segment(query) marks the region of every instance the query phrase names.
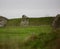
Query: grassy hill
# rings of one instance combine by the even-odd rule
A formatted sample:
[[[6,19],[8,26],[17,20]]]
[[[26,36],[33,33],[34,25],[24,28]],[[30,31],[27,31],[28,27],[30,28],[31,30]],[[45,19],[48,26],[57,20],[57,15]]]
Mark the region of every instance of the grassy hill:
[[[40,18],[29,18],[29,25],[37,26],[38,25],[51,25],[53,18],[54,17],[44,17]],[[16,18],[18,19],[9,19],[8,22],[7,26],[19,26],[21,21],[21,18]]]
[[[43,17],[43,18],[29,18],[30,24],[29,24],[30,26],[27,27],[19,27],[20,24],[21,18],[17,18],[17,19],[9,19],[6,27],[0,28],[0,49],[57,49],[58,48],[59,49],[59,46],[58,46],[60,44],[59,42],[59,40],[56,39],[60,39],[60,33],[58,38],[58,35],[56,33],[60,32],[58,29],[58,32],[57,31],[56,32],[53,32],[52,27],[51,27],[51,23],[52,23],[53,17]],[[57,44],[58,41],[58,44]],[[17,27],[16,27],[17,26]],[[57,47],[57,48],[56,47]]]
[[[41,25],[41,26],[29,26],[29,27],[12,27],[10,26],[10,27],[0,28],[0,49],[3,49],[3,48],[9,49],[10,48],[10,49],[17,49],[18,47],[19,49],[31,49],[32,47],[31,46],[34,46],[34,43],[33,44],[31,40],[32,40],[32,38],[34,38],[36,34],[36,38],[39,34],[43,33],[43,34],[48,34],[48,33],[51,33],[52,30],[52,28],[50,27],[50,25]],[[35,41],[36,44],[35,45],[37,44],[38,45],[37,41],[40,41],[40,40],[38,40],[36,41],[35,39],[33,41]],[[32,43],[32,45],[30,45],[30,43]],[[40,44],[40,47],[42,43]],[[28,46],[25,45],[28,44]],[[30,37],[32,37],[31,39]],[[34,37],[31,36],[34,36]],[[41,35],[42,36],[42,35]],[[50,37],[49,37],[50,38]],[[53,38],[53,37],[52,38]],[[30,41],[31,41],[31,42]],[[28,43],[29,43],[29,44]],[[43,46],[43,45],[42,45]],[[29,47],[30,47],[30,48]],[[38,47],[37,48],[38,48]]]

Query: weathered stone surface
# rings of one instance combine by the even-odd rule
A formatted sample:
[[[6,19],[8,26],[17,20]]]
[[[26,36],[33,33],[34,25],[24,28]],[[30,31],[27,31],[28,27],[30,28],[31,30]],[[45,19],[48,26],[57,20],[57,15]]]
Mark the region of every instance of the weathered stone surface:
[[[53,28],[58,29],[56,28],[60,28],[60,14],[57,14],[52,24]]]
[[[2,16],[0,16],[0,27],[4,27],[7,23],[7,18],[6,18]]]
[[[23,15],[22,16],[22,17],[20,25],[23,26],[28,26],[29,24],[29,20],[27,16]]]

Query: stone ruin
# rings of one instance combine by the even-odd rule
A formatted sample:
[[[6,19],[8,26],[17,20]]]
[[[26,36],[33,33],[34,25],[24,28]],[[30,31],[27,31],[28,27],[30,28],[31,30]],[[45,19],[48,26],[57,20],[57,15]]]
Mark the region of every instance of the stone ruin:
[[[28,26],[29,24],[29,19],[26,15],[22,15],[22,20],[21,18],[20,26]]]
[[[52,27],[55,29],[60,28],[60,14],[57,14],[56,17],[55,16],[52,24]],[[21,22],[20,21],[20,26],[29,26],[29,19],[26,15],[22,15]],[[2,16],[0,16],[0,27],[3,27],[7,25],[7,23],[8,19]]]
[[[54,19],[53,23],[52,24],[53,28],[56,29],[60,28],[60,14],[57,14],[55,18]]]
[[[8,19],[2,16],[0,16],[0,27],[2,27],[6,26],[7,22]]]

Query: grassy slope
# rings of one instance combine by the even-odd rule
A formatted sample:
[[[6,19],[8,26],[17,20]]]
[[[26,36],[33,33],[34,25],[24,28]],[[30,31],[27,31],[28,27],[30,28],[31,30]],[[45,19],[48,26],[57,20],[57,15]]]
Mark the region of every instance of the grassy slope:
[[[50,25],[52,22],[53,18],[51,17],[43,17],[39,18],[30,18],[30,24],[33,25]]]
[[[2,46],[4,48],[5,48],[4,45],[6,45],[7,47],[9,47],[8,49],[10,48],[11,49],[10,47],[11,45],[12,49],[17,49],[17,48],[20,48],[20,49],[28,49],[31,45],[29,44],[29,46],[26,46],[25,44],[22,43],[25,43],[25,40],[26,42],[28,41],[30,35],[31,36],[31,35],[38,35],[42,33],[50,33],[52,29],[49,25],[41,25],[41,26],[30,26],[30,27],[26,27],[25,29],[24,27],[22,28],[22,27],[5,27],[5,28],[0,28],[0,46]],[[31,44],[34,46],[34,43]],[[28,43],[31,43],[31,42],[28,42]],[[0,49],[3,49],[0,47]],[[17,45],[19,45],[17,46]],[[17,47],[15,48],[15,47]],[[39,40],[38,40],[39,41]],[[36,41],[35,41],[36,42]],[[23,44],[23,45],[22,44]],[[23,46],[24,45],[24,46]],[[18,47],[19,46],[19,47]],[[24,47],[24,48],[23,48]]]
[[[53,18],[51,17],[43,17],[41,18],[29,18],[29,22],[31,22],[29,24],[34,26],[35,25],[45,25],[46,24],[47,25],[52,23]],[[19,26],[20,24],[21,18],[16,18],[18,19],[9,19],[8,24],[6,25],[11,26]]]
[[[9,36],[7,35],[12,35],[13,36],[14,35],[22,37],[28,35],[28,36],[33,33],[33,34],[46,33],[50,33],[51,31],[51,27],[48,25],[43,25],[39,26],[35,26],[25,27],[10,27],[0,28],[0,34],[3,38],[4,36],[2,35]],[[46,27],[47,27],[47,28],[46,29]]]
[[[49,25],[52,23],[52,19],[54,19],[50,17],[46,17],[44,18],[32,18],[28,19],[30,20],[30,25],[34,25],[33,26],[25,27],[19,27],[20,22],[19,24],[19,22],[22,20],[18,18],[19,19],[11,19],[9,20],[7,25],[10,27],[8,27],[0,28],[0,49],[4,48],[9,49],[9,48],[12,49],[19,49],[17,48],[24,49],[45,49],[46,48],[47,49],[51,46],[49,46],[50,44],[49,45],[47,43],[52,43],[50,42],[53,38],[54,40],[55,35],[53,34],[48,34],[52,32],[52,27]],[[30,36],[32,36],[33,35],[37,35],[38,38],[37,38],[32,41],[32,38],[30,41]],[[45,44],[48,45],[44,47]],[[40,25],[41,26],[36,26],[36,25]],[[44,34],[41,34],[42,33]],[[53,40],[53,42],[54,42],[54,41]],[[47,48],[47,47],[48,47],[48,48]]]

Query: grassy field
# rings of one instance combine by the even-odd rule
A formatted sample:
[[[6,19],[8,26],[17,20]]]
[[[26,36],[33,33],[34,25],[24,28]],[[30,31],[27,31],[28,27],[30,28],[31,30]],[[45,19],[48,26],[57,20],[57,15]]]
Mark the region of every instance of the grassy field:
[[[43,17],[39,18],[29,18],[29,25],[32,26],[45,25],[51,25],[53,20],[53,17]],[[15,19],[9,19],[7,25],[8,26],[19,26],[21,21],[21,18],[17,18]]]
[[[0,49],[52,49],[51,45],[54,45],[55,44],[54,41],[56,37],[56,35],[53,31],[51,26],[52,20],[52,18],[47,18],[49,17],[45,18],[38,18],[40,19],[36,18],[30,18],[30,26],[24,27],[19,26],[20,19],[12,19],[8,20],[8,23],[6,27],[4,27],[0,28]],[[37,22],[36,24],[35,26],[35,22]],[[52,44],[50,44],[51,42]],[[53,43],[52,42],[53,40]]]
[[[8,35],[10,39],[12,36],[12,39],[15,35],[15,37],[19,36],[19,40],[21,36],[23,40],[26,36],[32,35],[30,34],[35,34],[46,33],[50,33],[52,29],[51,28],[49,25],[42,25],[40,26],[36,26],[24,27],[10,27],[0,28],[0,34],[1,38],[5,37],[4,38],[6,37],[9,38],[7,37]]]
[[[48,49],[46,48],[48,43],[49,43],[55,39],[55,35],[57,34],[52,33],[52,27],[49,25],[42,25],[40,26],[36,26],[22,27],[13,27],[9,26],[11,27],[0,28],[0,49]]]

